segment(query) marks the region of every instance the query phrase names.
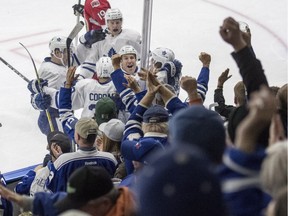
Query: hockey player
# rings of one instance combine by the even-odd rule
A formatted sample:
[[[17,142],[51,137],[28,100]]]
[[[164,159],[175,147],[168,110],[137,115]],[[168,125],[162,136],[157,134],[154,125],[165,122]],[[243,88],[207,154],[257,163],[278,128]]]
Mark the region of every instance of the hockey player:
[[[110,75],[113,70],[112,62],[110,57],[101,57],[97,63],[96,71],[98,80],[92,79],[82,79],[76,82],[75,86],[72,88],[71,101],[72,99],[72,110],[77,110],[83,108],[82,112],[81,117],[86,117],[93,118],[95,111],[95,106],[98,100],[104,97],[109,97],[113,99],[117,98],[116,93],[117,95],[116,89],[111,79]],[[55,90],[55,89],[44,86],[43,90],[45,93],[50,95],[52,99],[50,103],[46,105],[58,109],[59,101],[59,90]]]
[[[87,31],[96,30],[100,30],[103,28],[101,27],[105,25],[105,13],[107,9],[111,8],[110,3],[106,0],[85,0],[85,4],[84,5],[78,4],[76,4],[72,7],[74,11],[74,15],[78,16],[79,14],[83,17],[84,17],[86,25],[86,29]]]
[[[157,74],[157,77],[160,82],[165,83],[170,85],[175,88],[174,89],[176,94],[179,95],[180,87],[180,79],[182,75],[182,64],[179,60],[175,59],[175,55],[173,51],[171,49],[162,47],[158,47],[152,51],[152,55],[151,62],[152,71]]]
[[[105,18],[108,32],[104,40],[94,43],[91,48],[89,56],[85,60],[81,66],[80,72],[80,76],[84,78],[90,78],[94,76],[96,63],[99,59],[99,58],[103,56],[107,56],[111,57],[115,54],[119,52],[121,48],[125,45],[132,45],[136,49],[137,53],[141,53],[141,37],[139,33],[135,31],[128,29],[122,29],[123,17],[121,11],[116,8],[106,10]],[[83,48],[83,44],[79,44],[77,48],[77,55],[80,56],[81,54],[81,45]]]
[[[56,90],[59,90],[61,86],[63,86],[66,79],[66,66],[68,61],[67,56],[66,41],[66,37],[59,36],[55,36],[50,40],[49,45],[50,53],[50,57],[46,57],[42,63],[38,71],[41,81],[40,86],[37,80],[31,80],[28,85],[28,88],[32,94],[31,97],[31,104],[35,109],[40,110],[40,114],[38,120],[38,125],[40,129],[43,134],[48,135],[51,131],[48,120],[46,114],[44,110],[48,109],[49,114],[50,113],[53,126],[56,131],[61,130],[61,123],[57,120],[59,116],[58,110],[47,106],[51,100],[50,96],[45,94],[36,94],[40,92],[40,87],[47,86]],[[73,44],[71,44],[71,49],[73,52]]]
[[[134,106],[137,101],[133,91],[129,88],[126,88],[127,81],[125,77],[126,76],[134,76],[137,81],[141,90],[145,90],[145,81],[141,80],[138,74],[137,59],[137,53],[136,48],[135,50],[133,46],[127,45],[121,48],[118,54],[113,55],[112,59],[112,63],[114,68],[113,74],[112,72],[111,77],[119,95],[120,95],[121,98],[123,103],[125,104],[126,108],[131,114],[135,107],[136,106]],[[145,92],[139,92],[139,94],[145,95]]]

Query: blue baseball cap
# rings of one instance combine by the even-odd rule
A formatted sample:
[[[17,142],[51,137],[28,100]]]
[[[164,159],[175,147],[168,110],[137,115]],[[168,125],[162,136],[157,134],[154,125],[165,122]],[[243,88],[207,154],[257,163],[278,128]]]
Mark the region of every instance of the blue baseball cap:
[[[126,140],[121,143],[121,151],[122,155],[125,159],[132,160],[144,163],[146,164],[149,163],[149,159],[151,155],[159,150],[164,150],[164,146],[162,145],[160,141],[156,140],[153,138],[146,138],[139,141],[134,141]]]
[[[169,119],[169,114],[167,110],[162,106],[158,105],[153,105],[144,112],[143,118],[143,122],[148,123],[156,123],[167,122]]]

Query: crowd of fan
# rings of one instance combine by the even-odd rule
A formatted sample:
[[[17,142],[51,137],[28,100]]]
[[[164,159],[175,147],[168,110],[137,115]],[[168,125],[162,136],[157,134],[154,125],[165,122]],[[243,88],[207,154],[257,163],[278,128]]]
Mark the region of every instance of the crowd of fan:
[[[211,56],[203,51],[198,58],[203,64],[198,77],[181,76],[181,63],[175,59],[174,53],[167,48],[159,48],[152,52],[151,69],[137,68],[138,50],[127,43],[116,53],[112,53],[110,57],[94,57],[97,74],[97,80],[91,78],[87,71],[75,76],[77,67],[72,65],[65,76],[65,84],[57,88],[43,79],[42,83],[31,81],[28,87],[32,94],[32,105],[41,110],[54,109],[60,117],[64,133],[59,131],[43,130],[47,135],[47,154],[42,165],[28,172],[15,187],[15,193],[0,185],[0,192],[2,203],[8,215],[11,200],[19,205],[23,212],[38,215],[87,215],[124,216],[141,215],[145,216],[176,215],[227,215],[248,216],[267,215],[271,216],[287,215],[287,84],[277,87],[269,85],[260,61],[256,56],[252,47],[250,30],[247,26],[245,32],[240,30],[239,23],[229,16],[223,22],[219,30],[222,39],[234,49],[232,56],[237,64],[242,79],[234,87],[234,105],[226,105],[223,93],[224,84],[231,76],[228,68],[219,76],[217,86],[214,92],[215,111],[208,109],[203,105],[208,86]],[[83,95],[76,93],[90,85],[103,86],[110,82],[114,89],[107,96],[102,98],[90,109],[91,104],[84,102],[90,90],[84,91]],[[90,38],[98,29],[92,27],[82,39],[81,49],[91,49]],[[89,110],[79,120],[74,116],[75,104],[82,100],[83,104],[77,107]],[[180,87],[187,92],[187,101],[181,101],[178,96]],[[102,49],[100,43],[109,39],[93,40],[92,49]],[[117,19],[111,18],[110,22],[122,22],[117,13]],[[78,12],[85,8],[75,6]],[[110,32],[122,34],[109,28]],[[45,94],[40,93],[40,88],[44,90]],[[84,64],[89,64],[85,59]]]

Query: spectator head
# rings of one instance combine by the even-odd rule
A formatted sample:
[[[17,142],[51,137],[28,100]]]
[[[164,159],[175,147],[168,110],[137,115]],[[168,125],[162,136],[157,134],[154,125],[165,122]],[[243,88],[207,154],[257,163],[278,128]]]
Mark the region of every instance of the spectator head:
[[[103,134],[103,151],[110,152],[114,151],[115,150],[118,152],[120,152],[120,146],[123,135],[124,129],[125,129],[125,125],[121,120],[117,119],[112,119],[107,122],[102,123],[99,127],[99,129]]]
[[[276,196],[283,187],[287,187],[287,153],[287,140],[280,142],[274,144],[268,148],[267,149],[267,155],[262,164],[260,175],[261,182],[264,189],[267,193],[268,192],[274,199]]]
[[[55,207],[60,211],[58,212],[63,212],[70,209],[82,209],[88,205],[97,205],[96,200],[101,201],[100,198],[107,195],[113,191],[113,184],[111,180],[110,176],[105,169],[99,166],[84,166],[75,170],[71,175],[68,180],[67,187],[67,193],[66,197],[62,199],[55,203]],[[100,206],[100,203],[97,204]]]
[[[51,147],[52,143],[58,145],[63,153],[66,153],[71,151],[71,142],[68,136],[62,132],[60,131],[52,131],[54,132],[50,132],[47,136],[47,149],[49,152],[50,153],[46,155],[43,162],[43,166],[46,166],[47,164],[50,160],[55,161],[56,159],[54,156],[52,150],[51,152]]]
[[[280,115],[281,119],[284,129],[286,137],[287,137],[287,94],[288,90],[287,88],[287,84],[285,84],[279,89],[276,96],[278,105],[278,111]]]
[[[105,97],[98,100],[95,106],[95,112],[94,117],[98,125],[102,124],[104,122],[108,122],[110,119],[118,117],[117,116],[117,110],[116,103],[109,97]]]
[[[50,155],[53,156],[51,157],[56,159],[56,158],[51,150],[51,145],[55,144],[60,147],[60,148],[63,153],[67,153],[71,151],[71,142],[68,136],[65,134],[61,132],[59,132],[53,136],[50,140],[51,144],[49,145]]]
[[[78,145],[80,145],[83,143],[84,145],[93,146],[98,133],[98,126],[95,120],[93,119],[84,117],[79,119],[75,126],[75,131],[74,138]]]
[[[217,177],[211,170],[210,163],[203,154],[191,145],[182,145],[182,148],[172,148],[165,152],[162,152],[155,155],[148,166],[143,167],[143,169],[139,171],[138,182],[135,190],[139,205],[139,215],[142,216],[157,216],[161,215],[170,216],[179,215],[183,216],[198,215],[204,216],[217,215],[221,216],[225,215],[225,210],[219,181]]]
[[[142,129],[144,133],[144,134],[148,132],[156,132],[161,133],[168,134],[168,126],[169,114],[168,112],[163,106],[159,105],[153,105],[144,112],[143,117]]]
[[[239,81],[234,87],[234,103],[238,106],[240,106],[246,104],[247,100],[246,89],[244,84],[243,81]]]
[[[169,129],[170,141],[171,145],[178,145],[184,143],[191,145],[195,145],[205,153],[213,163],[220,163],[222,160],[222,156],[226,145],[225,140],[225,134],[224,123],[220,116],[215,112],[207,109],[201,105],[195,105],[188,108],[181,110],[173,116],[169,122]]]
[[[242,106],[237,107],[230,113],[228,121],[227,129],[229,137],[232,143],[236,142],[235,141],[236,132],[237,128],[245,117],[248,115],[249,111],[246,105],[242,105]],[[270,123],[268,126],[264,128],[260,135],[258,136],[257,143],[263,147],[267,147],[268,146],[269,136],[269,131]]]

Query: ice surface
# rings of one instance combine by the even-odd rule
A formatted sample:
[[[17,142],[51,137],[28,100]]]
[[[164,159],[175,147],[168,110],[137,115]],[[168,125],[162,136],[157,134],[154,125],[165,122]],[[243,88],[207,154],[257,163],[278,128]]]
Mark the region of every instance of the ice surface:
[[[238,20],[248,23],[252,32],[252,43],[257,56],[262,62],[270,85],[280,86],[287,82],[287,0],[274,1],[270,0],[219,0],[215,1],[201,0],[180,0],[176,1],[160,0],[154,0],[153,5],[152,32],[151,37],[151,49],[161,46],[170,48],[175,51],[176,58],[183,62],[183,75],[197,76],[202,65],[198,59],[199,53],[203,51],[210,53],[212,57],[209,89],[205,103],[206,107],[213,102],[213,91],[217,84],[217,77],[228,67],[233,75],[231,79],[225,83],[224,92],[227,103],[233,104],[233,86],[240,78],[236,65],[231,56],[232,48],[221,39],[218,32],[220,26],[224,18],[231,16]],[[0,12],[1,27],[0,42],[0,56],[26,76],[29,80],[36,77],[32,63],[24,49],[20,46],[19,42],[23,43],[30,51],[38,67],[45,56],[49,55],[48,42],[53,36],[60,35],[68,36],[76,22],[76,18],[72,11],[72,6],[78,2],[69,0],[62,1],[56,0],[32,0],[26,1],[16,0],[12,1],[2,0]],[[26,86],[28,84],[7,67],[0,62],[1,79],[0,90],[1,94],[0,107],[0,121],[3,125],[0,129],[0,169],[2,173],[42,162],[43,157],[46,153],[46,137],[42,135],[37,126],[38,111],[34,110],[30,104],[30,96]],[[111,6],[120,8],[124,15],[124,28],[134,29],[142,33],[143,0],[110,0]],[[186,96],[182,91],[180,96],[183,100]]]

